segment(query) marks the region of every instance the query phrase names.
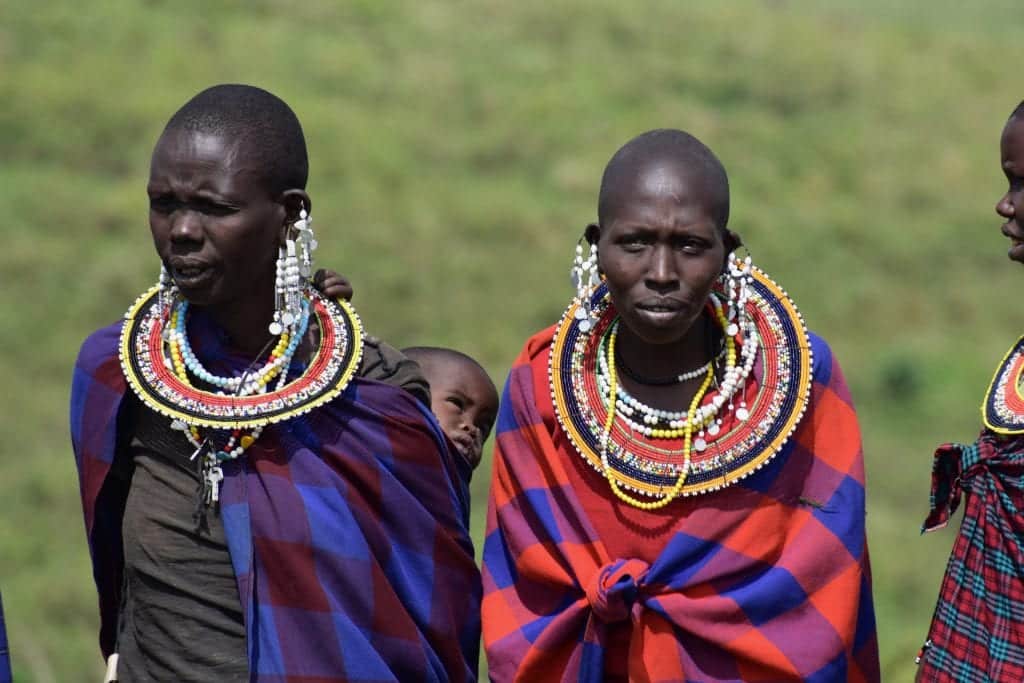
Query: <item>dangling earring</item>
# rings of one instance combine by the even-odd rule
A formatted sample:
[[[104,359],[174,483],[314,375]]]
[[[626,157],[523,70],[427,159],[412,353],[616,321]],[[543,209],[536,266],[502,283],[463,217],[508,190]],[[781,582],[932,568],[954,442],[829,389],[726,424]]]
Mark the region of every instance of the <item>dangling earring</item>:
[[[577,305],[575,316],[579,321],[578,326],[581,331],[588,332],[593,326],[593,314],[591,298],[594,291],[600,284],[600,279],[598,271],[598,249],[595,243],[590,243],[590,250],[588,258],[584,261],[582,243],[576,244],[574,263],[571,269],[571,279],[576,292],[575,301]]]
[[[297,232],[297,242],[299,249],[299,263],[301,276],[308,279],[312,275],[313,269],[313,261],[312,252],[316,250],[318,246],[318,242],[315,238],[312,227],[312,218],[303,207],[300,211],[299,220],[294,223],[294,227]]]
[[[302,314],[302,280],[309,277],[312,272],[312,253],[318,246],[311,227],[312,220],[304,207],[300,211],[299,217],[286,232],[284,243],[279,249],[275,278],[275,307],[273,319],[269,326],[269,330],[272,335],[279,336],[288,328],[299,322]]]
[[[175,285],[165,266],[162,262],[160,272],[158,283],[158,306],[160,311],[164,312],[167,306],[173,305],[173,300],[175,293]]]
[[[750,294],[750,282],[752,278],[752,260],[749,253],[742,260],[738,258],[735,251],[728,254],[726,267],[721,276],[722,285],[725,296],[725,315],[727,322],[725,333],[731,337],[735,336],[744,328],[748,318],[746,304]]]

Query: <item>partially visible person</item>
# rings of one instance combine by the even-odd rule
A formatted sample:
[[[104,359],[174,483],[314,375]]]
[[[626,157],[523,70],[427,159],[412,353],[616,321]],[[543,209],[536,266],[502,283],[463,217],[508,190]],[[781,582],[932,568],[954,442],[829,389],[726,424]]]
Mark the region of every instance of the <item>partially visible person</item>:
[[[402,349],[402,354],[419,365],[430,387],[431,400],[430,407],[463,459],[461,470],[467,483],[481,461],[483,444],[489,436],[497,416],[499,399],[496,388],[486,371],[475,359],[457,350],[442,347],[416,346]],[[333,270],[321,269],[314,275],[314,284],[328,296],[351,301],[354,291],[349,280]]]
[[[1024,336],[1013,345],[999,365],[982,404],[983,430],[974,444],[945,444],[936,451],[933,464],[930,512],[921,530],[927,532],[945,527],[964,497],[966,501],[959,534],[953,547],[925,644],[918,656],[917,680],[929,683],[975,681],[1024,682],[1024,398],[1021,391],[1024,374]],[[1005,220],[1000,230],[1010,241],[1009,258],[1024,264],[1024,101],[1013,110],[1003,129],[1000,142],[1000,166],[1009,186],[995,206],[996,213]]]
[[[463,467],[465,481],[469,481],[473,470],[480,464],[483,446],[493,427],[497,416],[499,400],[496,388],[486,371],[475,359],[457,350],[439,347],[417,346],[402,349],[402,353],[419,364],[430,387],[432,411],[446,434],[452,441],[467,467]]]
[[[417,365],[386,344],[367,341],[353,308],[311,287],[313,239],[305,138],[294,112],[276,96],[253,86],[221,85],[200,92],[171,117],[153,150],[148,187],[150,232],[161,265],[160,283],[137,299],[122,321],[93,333],[83,345],[74,372],[70,418],[86,528],[100,604],[100,647],[119,681],[211,681],[273,683],[284,681],[474,681],[478,661],[480,584],[468,530],[468,492],[458,472],[458,460],[430,412],[428,387]]]
[[[2,599],[0,599],[0,683],[11,683],[12,677],[11,664],[2,605]]]
[[[693,136],[678,130],[656,130],[634,138],[613,155],[604,172],[597,202],[598,222],[587,227],[571,270],[577,293],[559,322],[530,338],[510,373],[500,408],[484,551],[483,629],[490,674],[494,682],[688,682],[879,681],[879,668],[865,527],[864,468],[857,417],[839,365],[824,339],[808,332],[791,299],[738,251],[740,237],[728,228],[729,192],[726,171],[714,153]]]

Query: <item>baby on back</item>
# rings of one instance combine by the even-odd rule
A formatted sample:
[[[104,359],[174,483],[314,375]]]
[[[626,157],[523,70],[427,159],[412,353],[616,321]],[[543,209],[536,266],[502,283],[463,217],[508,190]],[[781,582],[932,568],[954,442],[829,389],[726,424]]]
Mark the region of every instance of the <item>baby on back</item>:
[[[460,471],[467,483],[482,457],[482,447],[495,424],[499,402],[497,390],[484,368],[473,358],[457,350],[441,347],[415,346],[402,349],[403,354],[418,364],[430,387],[431,409],[445,433],[453,443],[462,460]],[[331,270],[321,269],[314,278],[314,284],[329,296],[350,300],[354,291],[347,278]]]

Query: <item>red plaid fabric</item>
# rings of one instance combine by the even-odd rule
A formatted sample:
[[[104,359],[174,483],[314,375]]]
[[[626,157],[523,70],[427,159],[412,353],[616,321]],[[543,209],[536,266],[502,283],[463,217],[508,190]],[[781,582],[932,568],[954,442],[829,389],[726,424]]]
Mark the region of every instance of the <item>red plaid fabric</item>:
[[[931,510],[922,531],[932,531],[946,525],[966,492],[965,514],[947,567],[925,647],[921,655],[918,680],[932,682],[994,681],[1019,683],[1024,680],[1024,437],[1002,437],[986,430],[974,445],[948,444],[936,450],[932,477]]]
[[[792,439],[768,466],[723,490],[672,503],[674,532],[653,562],[610,555],[602,536],[584,510],[564,466],[568,441],[560,437],[547,381],[553,328],[532,337],[510,374],[500,410],[484,553],[483,628],[492,681],[564,682],[605,680],[609,624],[628,624],[631,630],[626,662],[630,682],[697,682],[879,681],[879,668],[864,525],[863,461],[856,417],[839,369],[825,343],[812,335],[814,382],[810,406]],[[616,533],[639,533],[624,523]]]

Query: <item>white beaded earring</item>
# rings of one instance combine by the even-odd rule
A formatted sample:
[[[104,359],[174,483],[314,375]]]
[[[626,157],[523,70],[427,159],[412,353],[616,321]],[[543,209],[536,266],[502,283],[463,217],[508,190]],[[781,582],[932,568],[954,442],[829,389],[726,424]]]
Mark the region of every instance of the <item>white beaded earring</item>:
[[[312,219],[303,207],[298,219],[286,233],[284,243],[279,248],[275,278],[275,309],[273,319],[269,326],[270,334],[277,336],[300,321],[302,313],[302,281],[309,278],[312,272],[312,252],[318,246],[311,227]]]
[[[735,336],[744,327],[748,317],[746,305],[750,295],[750,282],[752,278],[752,260],[749,254],[742,259],[738,258],[734,250],[728,256],[726,267],[721,276],[726,302],[725,316],[728,323],[725,331],[728,336]]]
[[[312,252],[317,249],[318,243],[314,235],[312,227],[312,218],[304,208],[300,210],[299,219],[294,223],[294,227],[297,232],[296,240],[299,248],[299,264],[301,277],[309,279],[312,275],[313,269],[313,259]]]
[[[165,266],[162,262],[160,272],[158,283],[159,290],[158,295],[158,306],[160,311],[166,311],[165,307],[172,305],[175,292],[175,285]]]
[[[593,325],[593,316],[591,298],[594,291],[600,284],[600,279],[598,271],[598,251],[596,243],[590,243],[589,257],[583,259],[583,248],[581,243],[577,243],[575,251],[574,263],[571,269],[571,279],[576,292],[575,300],[577,304],[575,316],[579,321],[579,329],[584,332],[589,332]]]

